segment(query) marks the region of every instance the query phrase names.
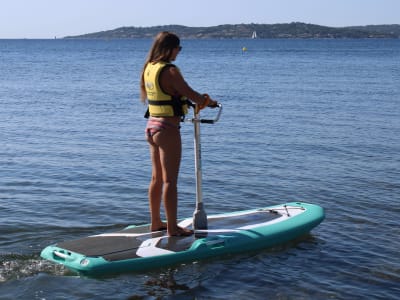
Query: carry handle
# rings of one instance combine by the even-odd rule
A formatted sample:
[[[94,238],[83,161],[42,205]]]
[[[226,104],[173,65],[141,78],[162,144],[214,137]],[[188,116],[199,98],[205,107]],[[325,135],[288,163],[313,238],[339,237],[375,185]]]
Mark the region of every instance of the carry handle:
[[[66,260],[73,260],[73,259],[70,255],[57,250],[54,250],[53,253],[54,256],[57,256],[55,257],[53,257],[57,260],[59,258]]]

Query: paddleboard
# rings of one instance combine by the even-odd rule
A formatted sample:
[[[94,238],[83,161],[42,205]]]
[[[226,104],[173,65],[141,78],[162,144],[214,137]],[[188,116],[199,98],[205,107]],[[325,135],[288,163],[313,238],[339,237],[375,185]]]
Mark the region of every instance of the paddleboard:
[[[41,253],[41,258],[63,265],[72,270],[85,275],[93,275],[147,270],[186,262],[202,260],[206,258],[267,248],[287,242],[307,233],[319,224],[324,218],[324,210],[319,206],[307,203],[293,202],[275,206],[207,216],[208,228],[204,230],[196,230],[194,235],[187,237],[169,237],[166,231],[151,232],[149,225],[129,226],[119,231],[100,234],[62,242],[46,247]],[[179,221],[179,226],[192,229],[193,217]]]

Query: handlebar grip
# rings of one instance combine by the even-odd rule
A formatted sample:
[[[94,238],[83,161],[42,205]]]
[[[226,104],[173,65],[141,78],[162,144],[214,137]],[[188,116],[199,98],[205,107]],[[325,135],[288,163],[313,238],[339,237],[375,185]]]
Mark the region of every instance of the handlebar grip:
[[[213,124],[215,123],[215,120],[204,119],[200,119],[200,123]]]

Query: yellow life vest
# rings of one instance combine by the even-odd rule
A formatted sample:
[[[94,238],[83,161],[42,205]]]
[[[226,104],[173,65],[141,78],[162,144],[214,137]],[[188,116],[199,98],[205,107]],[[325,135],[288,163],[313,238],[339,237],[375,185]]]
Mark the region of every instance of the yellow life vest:
[[[148,115],[158,117],[183,116],[187,114],[188,110],[186,97],[176,96],[172,96],[165,93],[162,89],[159,84],[159,77],[163,69],[167,67],[176,67],[175,65],[165,62],[159,62],[155,63],[148,63],[145,69],[144,74],[144,82],[149,106],[148,107]]]

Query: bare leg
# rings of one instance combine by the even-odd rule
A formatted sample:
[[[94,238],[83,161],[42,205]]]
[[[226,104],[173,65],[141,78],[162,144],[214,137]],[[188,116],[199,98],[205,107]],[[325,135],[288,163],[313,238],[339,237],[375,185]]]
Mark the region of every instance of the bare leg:
[[[160,212],[161,198],[163,185],[161,164],[160,160],[159,147],[153,143],[152,138],[148,139],[150,145],[150,149],[152,164],[152,176],[151,181],[149,187],[149,195],[148,193],[151,218],[151,230],[157,230],[161,228],[165,227],[165,225],[161,219]]]
[[[177,206],[178,198],[177,185],[181,156],[181,136],[178,128],[167,128],[153,136],[154,143],[158,145],[159,159],[162,172],[163,191],[162,192],[166,214],[169,235],[176,235],[189,234],[190,232],[178,227],[177,222]]]

